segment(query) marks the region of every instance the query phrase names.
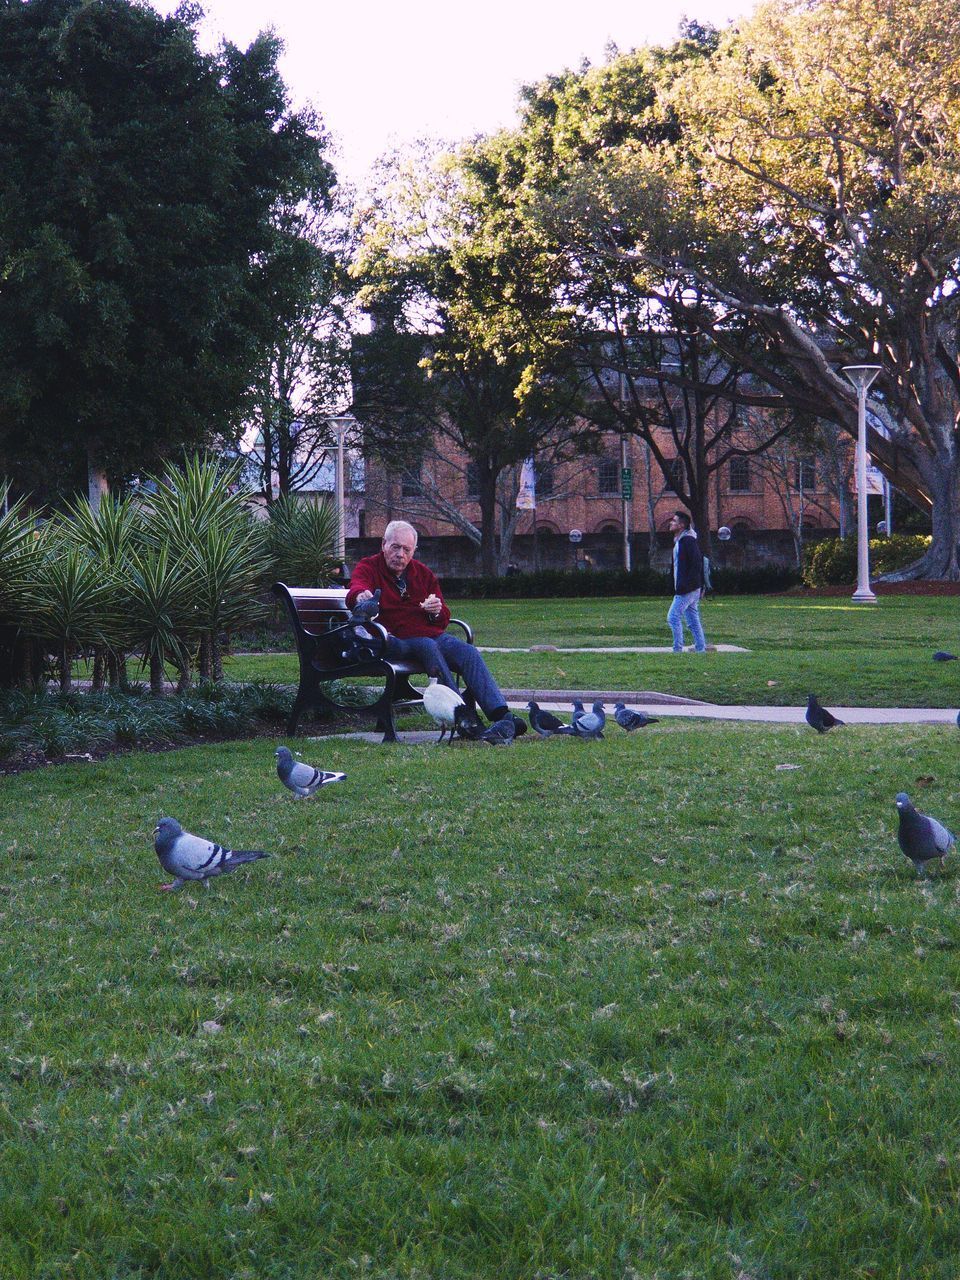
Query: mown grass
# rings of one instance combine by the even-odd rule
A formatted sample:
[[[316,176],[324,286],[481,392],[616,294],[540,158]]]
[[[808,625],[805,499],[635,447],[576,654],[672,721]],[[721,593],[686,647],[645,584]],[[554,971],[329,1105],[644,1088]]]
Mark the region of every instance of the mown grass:
[[[76,765],[3,780],[0,816],[0,963],[7,997],[0,1007],[0,1274],[6,1280],[180,1278],[451,1277],[953,1277],[960,1220],[957,871],[921,884],[896,847],[893,795],[902,788],[949,823],[957,822],[956,729],[853,726],[821,739],[804,728],[664,723],[599,743],[519,741],[512,749],[379,747],[337,738],[308,744],[307,759],[348,773],[348,781],[300,803],[275,782],[271,743],[237,743]],[[200,890],[160,896],[150,831],[162,812],[192,829],[276,855]]]
[[[960,663],[934,663],[931,656],[938,648],[960,652],[956,598],[881,597],[876,606],[854,606],[846,599],[812,600],[789,597],[710,597],[702,612],[709,642],[739,644],[750,653],[719,654],[513,653],[488,655],[489,664],[504,688],[652,690],[727,704],[798,705],[812,688],[828,704],[871,706],[960,706]],[[670,635],[664,619],[669,600],[620,598],[546,601],[453,601],[453,612],[471,622],[480,646],[524,647],[548,643],[561,648],[669,645]],[[225,664],[231,678],[297,682],[298,665],[294,654],[237,655]]]

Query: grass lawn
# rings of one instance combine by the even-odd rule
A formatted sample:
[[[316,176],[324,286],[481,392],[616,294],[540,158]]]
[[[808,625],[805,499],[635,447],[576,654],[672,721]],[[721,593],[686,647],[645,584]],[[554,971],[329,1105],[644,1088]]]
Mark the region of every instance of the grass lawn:
[[[853,606],[848,599],[806,599],[787,596],[711,597],[701,610],[709,642],[744,645],[751,653],[693,655],[651,654],[519,653],[488,655],[489,664],[504,688],[600,688],[659,691],[721,703],[792,705],[804,703],[809,690],[817,691],[825,705],[960,706],[960,663],[934,663],[931,654],[940,648],[960,653],[957,598],[881,597],[876,606]],[[665,620],[669,599],[610,599],[452,602],[453,613],[470,621],[480,645],[512,647],[551,644],[562,648],[667,645],[671,639]],[[297,660],[293,654],[240,655],[226,661],[230,678],[297,682]]]
[[[0,780],[0,966],[7,995],[0,1007],[0,1275],[5,1280],[315,1280],[319,1277],[676,1280],[682,1278],[955,1277],[960,1221],[957,869],[921,884],[896,846],[893,796],[899,789],[958,829],[957,730],[943,727],[849,727],[822,739],[805,728],[665,722],[629,737],[612,730],[605,743],[523,740],[508,749],[373,746],[340,738],[305,744],[305,758],[349,776],[310,801],[297,801],[275,781],[271,743],[235,743],[59,767]],[[201,833],[276,855],[201,889],[161,896],[150,830],[163,812]],[[923,631],[917,652],[946,642]]]

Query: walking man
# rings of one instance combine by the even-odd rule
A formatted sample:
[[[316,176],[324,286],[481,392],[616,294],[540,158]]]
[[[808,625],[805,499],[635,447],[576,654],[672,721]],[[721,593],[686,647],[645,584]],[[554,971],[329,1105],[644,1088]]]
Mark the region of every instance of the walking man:
[[[699,603],[705,587],[703,557],[695,534],[691,528],[691,518],[687,512],[679,510],[672,513],[668,526],[674,538],[673,556],[674,596],[667,618],[673,637],[673,653],[683,652],[683,627],[685,622],[689,629],[697,652],[706,652],[706,641],[699,613]]]

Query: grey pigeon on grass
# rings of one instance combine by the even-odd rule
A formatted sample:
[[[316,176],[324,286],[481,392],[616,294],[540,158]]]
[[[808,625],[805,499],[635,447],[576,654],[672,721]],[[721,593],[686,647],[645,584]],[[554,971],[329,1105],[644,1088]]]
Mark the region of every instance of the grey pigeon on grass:
[[[602,739],[605,720],[602,702],[594,702],[592,712],[586,712],[574,717],[573,726],[575,736],[585,739]]]
[[[907,794],[902,792],[897,794],[895,801],[899,819],[898,832],[898,842],[903,853],[913,864],[919,874],[928,875],[928,863],[939,858],[942,868],[944,859],[955,842],[955,836],[938,820],[915,809]]]
[[[565,724],[556,716],[548,711],[541,709],[536,701],[532,700],[527,703],[529,711],[530,725],[539,736],[544,738],[558,734],[570,735],[574,732],[571,727]]]
[[[958,656],[946,651],[938,650],[933,655],[933,660],[942,662],[958,660]]]
[[[305,798],[311,796],[319,789],[328,784],[344,780],[347,775],[342,772],[326,771],[315,768],[307,764],[295,761],[288,747],[282,746],[275,753],[277,760],[277,774],[283,785],[300,797]]]
[[[619,726],[628,732],[641,728],[653,723],[658,723],[659,719],[655,717],[650,717],[643,713],[626,708],[624,702],[616,702],[614,710],[614,719]]]
[[[479,741],[484,727],[474,711],[464,703],[454,707],[454,732],[463,739],[470,741]]]
[[[805,715],[806,722],[819,733],[823,734],[835,726],[842,726],[845,722],[834,716],[831,712],[820,705],[816,695],[811,692],[808,696],[808,703]]]
[[[516,724],[513,716],[508,714],[488,725],[480,734],[480,740],[492,746],[508,745],[513,742],[516,735]]]
[[[174,876],[172,883],[159,885],[160,889],[166,891],[177,891],[189,880],[202,881],[207,889],[209,879],[233,870],[240,865],[271,856],[263,851],[231,850],[213,842],[185,831],[174,818],[162,817],[154,830],[155,851],[164,870]]]

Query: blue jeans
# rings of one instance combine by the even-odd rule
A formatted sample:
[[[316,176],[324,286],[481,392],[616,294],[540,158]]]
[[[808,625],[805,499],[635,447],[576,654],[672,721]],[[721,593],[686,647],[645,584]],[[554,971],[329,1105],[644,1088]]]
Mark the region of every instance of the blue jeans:
[[[667,621],[673,633],[673,652],[683,652],[683,625],[685,621],[691,634],[697,652],[704,652],[706,648],[706,641],[699,613],[700,590],[696,590],[682,595],[675,595],[667,617]]]
[[[441,683],[454,689],[455,683],[451,670],[460,674],[481,708],[488,717],[505,706],[505,699],[476,647],[449,633],[442,633],[438,638],[420,637],[401,639],[390,635],[386,651],[386,658],[412,658],[421,664],[430,675],[436,675]]]

